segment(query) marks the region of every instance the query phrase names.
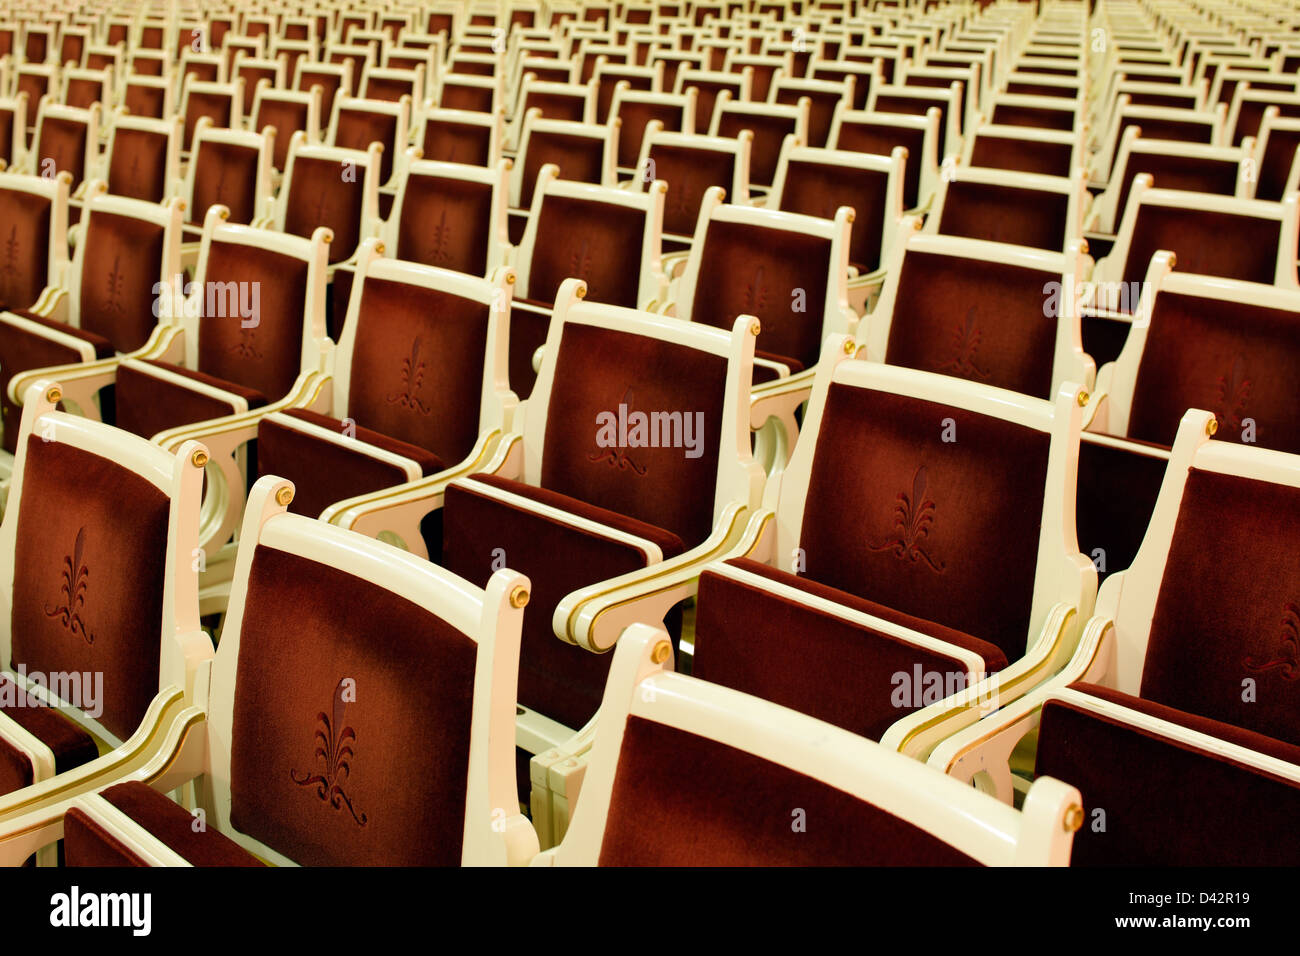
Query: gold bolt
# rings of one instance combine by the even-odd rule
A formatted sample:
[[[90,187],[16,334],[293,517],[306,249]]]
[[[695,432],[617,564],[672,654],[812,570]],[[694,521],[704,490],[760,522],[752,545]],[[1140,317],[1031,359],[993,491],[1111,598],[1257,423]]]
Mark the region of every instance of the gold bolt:
[[[376,252],[381,255],[385,252],[385,244],[382,242],[378,242],[375,247]]]
[[[1085,407],[1090,400],[1090,395],[1087,391],[1081,390],[1076,394],[1076,402],[1081,407]]]
[[[197,468],[202,468],[206,466],[209,460],[209,454],[205,451],[200,449],[193,452],[191,458],[192,465]]]
[[[1206,425],[1206,433],[1209,437],[1215,435],[1218,427],[1217,418],[1211,416]]]
[[[276,500],[279,505],[286,507],[292,502],[294,495],[294,489],[290,486],[283,486],[276,492]]]
[[[505,280],[508,285],[514,285],[516,282],[516,275],[513,270],[506,274]]]
[[[846,339],[843,346],[843,350],[845,354],[851,356],[855,354],[857,347],[856,342],[852,339]]]
[[[576,293],[576,297],[580,299],[584,298],[588,292],[586,282],[582,283],[579,283]]]
[[[513,608],[524,608],[528,603],[530,598],[530,594],[527,588],[522,586],[517,586],[510,592],[510,603]]]
[[[1063,827],[1066,832],[1072,833],[1077,831],[1081,828],[1084,818],[1084,810],[1079,804],[1072,804],[1066,809],[1063,819]]]
[[[48,388],[45,397],[50,404],[58,404],[62,399],[63,395],[60,387],[56,385]]]
[[[750,326],[750,333],[756,337],[761,333],[761,321],[755,320]]]
[[[671,653],[671,645],[669,641],[661,640],[654,647],[651,654],[651,661],[656,664],[660,664],[666,661],[669,657]]]

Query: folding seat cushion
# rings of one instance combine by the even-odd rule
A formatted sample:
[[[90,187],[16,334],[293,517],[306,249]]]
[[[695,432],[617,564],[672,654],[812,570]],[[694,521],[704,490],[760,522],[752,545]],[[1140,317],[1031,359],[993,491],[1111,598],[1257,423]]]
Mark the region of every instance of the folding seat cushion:
[[[513,687],[528,580],[514,571],[497,571],[483,591],[439,568],[361,536],[283,511],[294,489],[281,479],[266,476],[255,485],[240,541],[230,614],[213,667],[200,762],[161,758],[168,770],[123,772],[105,792],[79,795],[68,812],[48,810],[32,840],[70,837],[69,862],[147,865],[352,865],[500,865],[527,862],[537,851],[536,835],[512,804]],[[193,816],[161,795],[202,773],[206,782],[199,791],[208,833],[186,834]]]
[[[1300,616],[1294,598],[1300,579],[1296,523],[1277,516],[1294,514],[1300,503],[1300,458],[1266,449],[1210,440],[1216,419],[1207,411],[1191,410],[1183,418],[1149,529],[1133,566],[1109,578],[1074,656],[1061,673],[1007,710],[992,715],[934,750],[932,764],[963,778],[977,765],[991,772],[1002,798],[1011,796],[1005,755],[1027,731],[1038,727],[1035,773],[1052,773],[1080,787],[1086,817],[1103,825],[1087,827],[1079,845],[1079,864],[1246,865],[1296,863],[1291,817],[1300,804],[1300,746],[1294,696],[1287,691],[1300,669],[1297,656]],[[1211,573],[1218,587],[1202,586]]]
[[[196,593],[182,579],[198,534],[202,447],[194,442],[171,454],[107,426],[53,411],[63,395],[57,385],[40,380],[27,393],[11,490],[0,536],[10,612],[0,630],[0,792],[6,793],[78,768],[131,737],[157,703],[160,688],[192,686],[193,670],[211,655],[211,643],[198,626]],[[177,641],[192,659],[176,656]]]
[[[557,166],[545,166],[539,174],[527,227],[517,253],[519,280],[510,333],[510,386],[520,398],[528,398],[534,384],[533,355],[546,341],[552,308],[564,280],[580,278],[587,288],[586,300],[632,309],[653,307],[664,300],[668,284],[660,265],[661,238],[659,228],[667,186],[657,182],[644,192],[559,181]]]
[[[489,281],[380,257],[377,242],[370,240],[362,254],[361,285],[336,358],[334,400],[328,415],[301,409],[268,416],[258,424],[258,469],[294,481],[297,491],[291,510],[314,518],[333,503],[440,472],[467,459],[479,443],[482,432],[504,427],[505,411],[514,401],[504,386],[505,360],[498,343],[508,327],[512,273],[506,272]]]
[[[139,350],[149,341],[158,324],[157,294],[179,270],[180,214],[179,204],[157,205],[105,195],[102,182],[89,188],[81,225],[82,235],[66,280],[67,287],[44,299],[37,309],[0,313],[0,408],[5,426],[3,448],[15,453],[20,409],[14,400],[26,391],[22,381],[11,398],[10,383],[21,374],[27,382],[32,373],[46,368],[104,360]],[[97,414],[96,403],[83,408],[79,392],[75,406],[84,414]]]
[[[533,865],[637,866],[850,865],[896,866],[1066,865],[1072,832],[1078,825],[1079,792],[1054,780],[1037,780],[1021,814],[972,789],[924,772],[917,763],[822,721],[670,669],[672,652],[665,635],[645,625],[632,626],[616,651],[580,801],[562,843],[538,856]],[[793,815],[823,822],[803,828],[790,824]],[[672,695],[673,708],[660,705],[659,690]]]

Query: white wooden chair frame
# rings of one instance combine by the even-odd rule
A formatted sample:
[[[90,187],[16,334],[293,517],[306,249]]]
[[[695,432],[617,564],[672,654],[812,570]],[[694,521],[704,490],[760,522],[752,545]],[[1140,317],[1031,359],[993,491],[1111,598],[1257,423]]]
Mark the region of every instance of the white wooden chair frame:
[[[395,200],[388,219],[381,222],[378,231],[383,253],[389,257],[395,257],[408,184],[412,177],[431,177],[477,183],[491,186],[493,191],[485,276],[491,276],[511,260],[512,250],[508,236],[507,198],[512,164],[511,160],[499,159],[492,167],[482,167],[465,164],[420,159],[417,146],[407,150],[406,160],[402,166],[402,177],[397,183]]]
[[[844,124],[856,123],[889,126],[923,131],[923,143],[917,195],[917,207],[907,212],[922,211],[928,208],[938,184],[940,173],[938,150],[938,130],[942,112],[934,107],[924,116],[840,109],[835,115],[828,138],[828,148],[842,150],[839,141]]]

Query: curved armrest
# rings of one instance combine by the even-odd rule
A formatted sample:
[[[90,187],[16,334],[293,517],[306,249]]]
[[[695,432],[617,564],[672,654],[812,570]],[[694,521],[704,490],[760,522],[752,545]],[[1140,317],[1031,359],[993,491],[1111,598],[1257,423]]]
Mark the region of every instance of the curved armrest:
[[[751,554],[757,549],[774,514],[766,511],[755,511],[742,503],[732,502],[725,507],[712,533],[702,544],[674,558],[571,592],[559,602],[553,616],[553,629],[560,638],[598,653],[610,651],[626,627],[632,623],[660,621],[673,605],[695,594],[700,573],[711,561]]]
[[[1114,648],[1112,620],[1095,616],[1086,624],[1075,654],[1060,673],[1014,702],[937,744],[929,756],[928,763],[941,771],[965,781],[971,781],[977,774],[986,773],[993,783],[995,795],[1008,804],[1012,803],[1014,790],[1011,772],[1011,755],[1020,740],[1038,725],[1042,705],[1054,692],[1077,681],[1091,679],[1107,671]]]
[[[484,473],[518,479],[523,469],[523,437],[516,433],[504,433],[494,429],[481,435],[475,447],[463,462],[445,471],[391,488],[347,499],[330,506],[321,514],[321,520],[374,537],[396,538],[414,554],[423,549],[419,527],[424,517],[442,507],[446,488],[451,481],[473,474]]]
[[[938,743],[995,711],[1019,699],[1060,671],[1069,660],[1075,648],[1073,621],[1077,613],[1075,608],[1059,602],[1051,608],[1038,637],[1023,656],[1003,670],[984,679],[966,690],[907,715],[891,725],[881,739],[881,744],[917,759],[925,759]]]
[[[327,405],[333,378],[320,372],[312,371],[300,374],[286,397],[256,409],[212,419],[196,424],[179,426],[159,433],[154,438],[155,442],[170,451],[179,448],[186,440],[204,441],[214,458],[223,451],[229,452],[256,436],[257,426],[261,419],[274,412],[295,408],[315,408],[323,403]]]

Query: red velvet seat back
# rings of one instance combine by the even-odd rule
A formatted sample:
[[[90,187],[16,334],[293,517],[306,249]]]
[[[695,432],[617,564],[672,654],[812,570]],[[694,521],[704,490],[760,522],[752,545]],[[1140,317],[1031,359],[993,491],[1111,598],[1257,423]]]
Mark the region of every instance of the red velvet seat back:
[[[308,263],[290,256],[247,245],[216,241],[210,244],[199,331],[198,371],[255,390],[273,401],[288,393],[299,372],[308,277]],[[245,318],[241,311],[251,311],[256,302],[258,315]]]
[[[739,314],[755,314],[763,324],[757,347],[770,354],[791,357],[808,367],[816,363],[821,348],[827,288],[832,269],[831,240],[787,230],[716,220],[708,224],[691,314],[691,320],[729,330]]]
[[[444,77],[439,106],[443,108],[478,112],[491,113],[493,109],[494,95],[491,88],[455,82],[454,77]]]
[[[65,105],[76,108],[87,109],[96,102],[101,102],[103,89],[103,83],[98,79],[76,77],[68,80],[64,101]]]
[[[491,131],[489,127],[431,118],[425,125],[423,144],[423,159],[459,163],[486,167],[490,161]]]
[[[199,119],[203,117],[211,118],[215,128],[229,128],[234,108],[233,96],[223,92],[202,92],[192,91],[189,96],[184,121],[184,143],[188,146],[192,146],[194,139],[194,131]]]
[[[352,363],[348,400],[348,415],[360,425],[433,452],[445,462],[461,461],[472,449],[479,432],[479,409],[490,306],[424,287],[370,277],[364,287]]]
[[[1175,154],[1134,153],[1130,157],[1124,174],[1118,199],[1116,225],[1123,214],[1134,178],[1140,173],[1151,173],[1156,188],[1185,190],[1229,196],[1234,195],[1238,176],[1238,163],[1226,160],[1214,160]]]
[[[167,184],[165,175],[168,140],[167,136],[150,131],[119,126],[114,134],[113,147],[108,172],[108,192],[113,195],[153,202],[161,202],[165,195]]]
[[[13,154],[15,110],[0,108],[0,159],[3,159],[7,166],[12,165],[13,161]]]
[[[784,139],[796,131],[796,123],[792,117],[744,112],[726,111],[719,119],[718,136],[730,138],[738,137],[742,131],[747,129],[753,132],[750,163],[750,179],[752,184],[760,186],[771,186],[774,181]]]
[[[881,266],[881,246],[886,208],[887,172],[797,160],[789,163],[780,206],[780,210],[833,219],[839,206],[849,206],[855,210],[850,242],[849,261],[863,273],[872,272]]]
[[[33,305],[47,284],[52,207],[50,200],[42,196],[14,189],[0,188],[0,307],[8,309],[25,309]]]
[[[101,724],[122,739],[133,733],[158,689],[169,498],[149,481],[114,462],[66,444],[43,441],[34,433],[28,440],[15,558],[12,659],[4,665],[49,674],[102,674]],[[89,697],[90,687],[83,682],[83,693]]]
[[[254,553],[241,629],[231,743],[231,824],[303,865],[459,865],[461,855],[476,655],[476,643],[442,619],[392,592],[327,565],[261,545]]]
[[[1050,437],[1046,433],[937,403],[834,383],[825,405],[805,504],[800,542],[809,578],[913,616],[935,622],[998,645],[1013,662],[1024,654],[1031,610]],[[949,422],[956,441],[943,441]]]
[[[694,87],[697,91],[695,122],[695,132],[703,134],[708,132],[718,95],[724,90],[730,91],[733,99],[740,99],[741,80],[738,74],[734,81],[721,81],[706,79],[696,76],[690,77],[682,91]]]
[[[666,195],[663,228],[665,233],[687,236],[694,234],[703,197],[710,187],[717,186],[724,188],[731,199],[736,160],[735,153],[662,144],[656,144],[651,147],[649,158],[653,163],[652,174],[654,179],[667,181],[669,189]]]
[[[1258,181],[1256,185],[1256,198],[1271,201],[1280,201],[1283,197],[1297,149],[1300,145],[1300,131],[1273,129],[1270,133],[1268,142],[1258,170]],[[1300,108],[1296,113],[1300,116]]]
[[[1294,692],[1300,666],[1300,489],[1195,469],[1189,472],[1154,613],[1141,683],[1142,698],[1250,730],[1293,744],[1300,744],[1300,700]]]
[[[559,166],[559,179],[597,184],[602,182],[605,141],[599,138],[557,132],[533,130],[529,137],[527,151],[520,160],[523,164],[523,183],[520,202],[522,208],[530,207],[538,173],[545,164],[554,163]]]
[[[95,210],[84,227],[85,258],[80,287],[80,328],[108,339],[119,352],[133,351],[144,345],[155,326],[156,285],[162,272],[165,230],[163,226],[134,218]]]
[[[322,86],[321,114],[322,118],[331,116],[334,99],[339,90],[342,80],[336,73],[325,71],[312,70],[306,67],[301,70],[297,88],[301,91],[309,91],[314,85]]]
[[[844,791],[756,755],[645,718],[630,716],[625,727],[599,858],[601,866],[927,866],[972,866],[976,861],[918,827]],[[822,823],[800,831],[791,825],[794,807],[805,811],[808,820]]]
[[[950,102],[946,99],[932,99],[916,98],[898,95],[882,95],[877,97],[874,106],[875,111],[908,115],[925,116],[930,108],[937,108],[941,114],[938,128],[937,155],[941,162],[945,154],[946,134],[948,122],[947,113]]]
[[[268,80],[271,88],[275,88],[277,84],[277,75],[275,69],[268,67],[241,65],[237,76],[244,80],[243,99],[243,111],[245,116],[251,114],[258,84],[263,79]]]
[[[1053,363],[1056,340],[1056,317],[1045,315],[1044,285],[1061,282],[1060,274],[983,260],[925,253],[904,256],[885,360],[890,364],[950,375],[1050,400]]]
[[[1141,127],[1143,138],[1206,144],[1212,144],[1212,128],[1210,124],[1202,121],[1194,122],[1126,115],[1121,117],[1116,143],[1122,141],[1125,131],[1131,126]]]
[[[294,161],[291,179],[284,188],[288,188],[284,232],[309,239],[317,227],[326,226],[334,232],[329,248],[331,263],[339,262],[353,255],[362,236],[362,207],[364,172],[356,168],[351,177],[343,178],[338,160],[331,158],[306,157],[298,154]]]
[[[633,75],[620,75],[606,74],[601,77],[598,87],[596,106],[596,122],[602,124],[608,121],[616,86],[620,82],[626,82],[631,90],[645,92],[651,90],[651,81],[649,77],[645,77]]]
[[[554,302],[560,286],[566,278],[577,277],[587,282],[587,300],[630,308],[638,308],[639,282],[647,215],[640,208],[551,194],[545,196],[540,210],[528,282],[528,298],[544,302]]]
[[[586,97],[572,94],[527,89],[519,109],[524,112],[530,109],[540,109],[543,117],[549,119],[577,122],[583,122],[585,115]]]
[[[293,133],[300,130],[307,131],[308,109],[306,104],[288,100],[263,98],[252,126],[259,132],[269,125],[275,129],[275,137],[272,156],[273,166],[279,170],[284,170]]]
[[[227,206],[230,212],[228,222],[249,225],[257,214],[257,176],[259,151],[253,147],[210,140],[202,143],[196,157],[191,160],[195,165],[192,200],[187,209],[188,221],[196,225],[202,224],[209,206],[220,204]]]
[[[1238,116],[1237,124],[1233,134],[1234,140],[1233,145],[1239,146],[1245,137],[1259,135],[1264,114],[1269,106],[1277,106],[1280,118],[1300,118],[1300,103],[1272,103],[1256,100],[1243,100]],[[1259,195],[1257,191],[1257,198],[1267,198]]]
[[[653,120],[660,120],[664,130],[670,132],[681,132],[683,109],[674,105],[628,101],[623,101],[620,106],[619,117],[622,123],[619,133],[617,163],[620,168],[634,167],[639,159],[646,126]]]
[[[1274,282],[1281,225],[1278,220],[1189,208],[1149,204],[1140,207],[1122,277],[1124,283],[1144,282],[1152,255],[1161,250],[1175,251],[1179,270],[1189,273],[1224,277],[1270,285]],[[1130,313],[1136,306],[1136,298],[1130,294],[1126,299]]]
[[[726,358],[645,336],[571,323],[564,328],[549,405],[540,480],[542,487],[670,531],[680,537],[689,549],[711,532],[727,370]],[[669,441],[682,440],[677,446],[646,447],[628,442],[628,447],[607,447],[597,444],[597,431],[603,412],[619,417],[620,406],[648,417],[660,412],[658,433]],[[685,428],[691,427],[696,457],[688,457]]]
[[[1052,109],[1034,106],[999,104],[994,108],[991,121],[995,125],[1015,126],[1060,131],[1073,131],[1075,124],[1075,112],[1065,109]],[[1157,138],[1154,133],[1148,133],[1149,138]],[[1144,134],[1147,127],[1144,123]]]
[[[777,92],[775,102],[795,106],[801,98],[807,97],[810,101],[810,109],[808,129],[808,145],[815,147],[822,147],[826,145],[835,110],[843,98],[842,93],[798,88],[783,88]]]
[[[914,209],[918,203],[925,130],[854,122],[846,122],[841,125],[835,145],[836,149],[886,156],[890,155],[894,147],[901,146],[908,150],[904,168],[904,209]]]
[[[128,82],[124,96],[124,104],[131,115],[147,118],[163,118],[166,102],[166,93],[163,88]],[[187,138],[184,145],[187,149],[192,145],[191,140]]]
[[[65,171],[72,175],[71,190],[82,182],[85,175],[87,139],[89,128],[87,124],[79,121],[47,115],[41,120],[39,152],[36,163],[37,172],[43,174],[52,169],[51,177]]]
[[[411,175],[406,183],[398,228],[396,257],[478,276],[486,275],[489,243],[492,227],[492,185],[438,176]]]
[[[28,105],[29,117],[34,119],[39,101],[49,90],[49,79],[45,74],[39,73],[23,72],[18,74],[16,81],[15,96],[25,92],[28,96]]]
[[[1300,453],[1300,393],[1296,389],[1295,372],[1300,365],[1300,313],[1263,307],[1247,301],[1224,301],[1164,292],[1157,297],[1138,373],[1127,432],[1131,437],[1172,446],[1182,416],[1188,408],[1213,410],[1218,420],[1217,440],[1248,441],[1291,453]]]
[[[1000,242],[1057,252],[1063,251],[1066,241],[1070,197],[1064,193],[972,181],[959,175],[949,182],[939,227],[939,234]]]
[[[368,77],[365,89],[367,99],[391,102],[399,102],[402,96],[409,96],[413,99],[418,98],[418,91],[413,89],[413,81],[406,79],[372,75]]]
[[[380,175],[380,183],[387,183],[391,175],[394,153],[406,145],[396,143],[397,116],[387,113],[381,113],[365,110],[344,108],[339,111],[334,146],[365,151],[372,142],[379,142],[383,147]]]

